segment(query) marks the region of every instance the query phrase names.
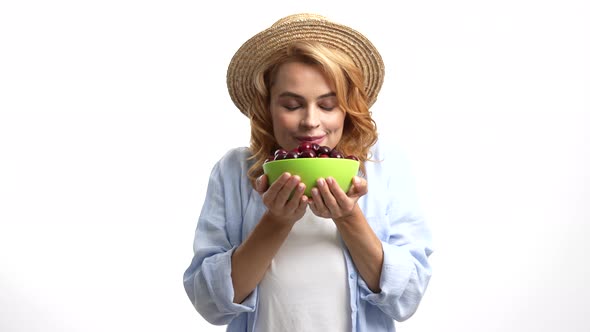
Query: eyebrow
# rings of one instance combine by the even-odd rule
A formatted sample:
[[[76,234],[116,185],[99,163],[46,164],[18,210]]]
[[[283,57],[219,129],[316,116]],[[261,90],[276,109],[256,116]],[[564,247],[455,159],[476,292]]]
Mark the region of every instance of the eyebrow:
[[[299,99],[304,99],[304,97],[295,93],[287,91],[282,93],[278,96],[279,98],[284,97],[291,97]],[[321,99],[325,98],[332,97],[336,96],[336,93],[332,92],[330,92],[319,96],[317,99]]]

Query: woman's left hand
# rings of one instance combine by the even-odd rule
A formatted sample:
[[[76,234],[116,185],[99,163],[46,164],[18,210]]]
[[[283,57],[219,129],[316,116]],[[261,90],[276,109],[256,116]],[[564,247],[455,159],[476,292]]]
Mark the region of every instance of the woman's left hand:
[[[312,188],[312,198],[309,205],[313,213],[319,217],[336,219],[351,216],[354,208],[359,198],[368,192],[368,188],[366,179],[356,176],[352,180],[351,187],[346,194],[341,188],[336,181],[330,177],[318,179],[316,187]]]

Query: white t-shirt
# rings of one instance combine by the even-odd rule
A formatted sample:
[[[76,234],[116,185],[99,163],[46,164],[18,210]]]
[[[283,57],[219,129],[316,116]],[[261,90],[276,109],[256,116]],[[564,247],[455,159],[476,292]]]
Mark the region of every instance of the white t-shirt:
[[[351,331],[351,316],[346,266],[341,242],[333,220],[315,216],[309,206],[304,217],[295,224],[289,235],[277,253],[259,286],[259,295],[257,308],[258,314],[255,327],[256,332],[302,331],[306,332]]]

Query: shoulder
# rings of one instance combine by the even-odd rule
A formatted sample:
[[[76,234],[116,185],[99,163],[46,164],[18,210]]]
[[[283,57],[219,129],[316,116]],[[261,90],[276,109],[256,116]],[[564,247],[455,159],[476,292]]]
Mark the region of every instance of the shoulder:
[[[377,142],[371,148],[370,152],[371,152],[369,164],[379,168],[393,169],[399,167],[409,167],[409,161],[408,154],[404,147],[394,140],[390,138],[380,136]]]
[[[221,176],[225,178],[232,177],[239,177],[245,174],[253,162],[250,158],[252,155],[247,147],[236,147],[228,150],[223,154],[221,156],[215,163],[212,170],[212,176]]]
[[[213,167],[209,178],[210,186],[219,186],[225,188],[224,190],[233,192],[237,188],[241,188],[248,191],[249,184],[248,171],[254,162],[254,160],[250,159],[252,155],[247,147],[238,147],[227,150],[217,161]]]
[[[252,155],[250,151],[247,147],[241,146],[243,147],[238,147],[232,148],[225,152],[221,157],[218,162],[221,165],[225,167],[234,167],[241,164],[246,163]]]
[[[250,158],[252,155],[249,148],[244,146],[232,148],[225,152],[217,162],[218,167],[225,169],[248,168],[252,164],[252,160]]]

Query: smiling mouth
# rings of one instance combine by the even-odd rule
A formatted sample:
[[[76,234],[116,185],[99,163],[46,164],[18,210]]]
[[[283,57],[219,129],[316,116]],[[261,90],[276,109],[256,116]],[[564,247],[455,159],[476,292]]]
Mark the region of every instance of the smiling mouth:
[[[299,142],[301,143],[306,142],[320,144],[320,142],[322,142],[325,137],[326,136],[307,136],[303,137],[297,137],[297,140],[301,141]]]

